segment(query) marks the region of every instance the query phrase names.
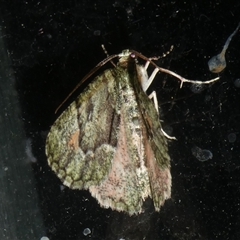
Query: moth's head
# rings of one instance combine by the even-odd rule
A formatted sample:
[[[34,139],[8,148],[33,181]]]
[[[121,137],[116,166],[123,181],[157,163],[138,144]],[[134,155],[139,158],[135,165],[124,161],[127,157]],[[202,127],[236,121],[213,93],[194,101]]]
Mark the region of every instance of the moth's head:
[[[124,50],[118,55],[119,59],[118,65],[119,65],[123,67],[125,67],[134,62],[136,62],[136,57],[135,53],[127,49],[125,50]]]

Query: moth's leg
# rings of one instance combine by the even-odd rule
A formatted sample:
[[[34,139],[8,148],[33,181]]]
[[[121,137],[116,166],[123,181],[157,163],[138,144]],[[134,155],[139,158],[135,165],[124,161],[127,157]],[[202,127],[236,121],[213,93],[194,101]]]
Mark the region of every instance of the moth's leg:
[[[194,84],[208,84],[213,82],[219,79],[219,77],[209,80],[204,82],[196,80],[190,80],[183,77],[178,74],[167,69],[162,68],[156,65],[152,60],[156,60],[160,57],[151,58],[147,58],[141,55],[140,56],[141,58],[145,60],[146,60],[145,66],[143,67],[139,67],[139,74],[141,71],[141,83],[143,91],[146,92],[149,87],[154,79],[156,75],[159,71],[164,72],[177,78],[181,81],[180,88],[182,88],[183,83],[186,82]],[[147,69],[150,63],[155,67],[154,71],[151,74],[149,78],[144,76],[147,76]]]
[[[193,80],[187,79],[174,72],[164,68],[162,68],[155,64],[152,60],[159,59],[157,58],[148,58],[141,54],[135,51],[134,50],[134,54],[138,57],[146,61],[145,67],[142,67],[141,72],[146,71],[150,63],[155,67],[155,68],[150,77],[146,79],[143,80],[145,81],[141,81],[142,88],[145,93],[146,91],[156,75],[159,71],[162,72],[166,73],[180,80],[180,88],[182,88],[183,83],[188,82],[186,83],[199,84],[209,84],[218,80],[219,78],[219,77],[206,81]]]
[[[171,140],[177,140],[176,137],[169,136],[161,127],[161,131],[165,137]]]
[[[148,99],[152,99],[156,110],[159,115],[158,105],[158,101],[157,98],[156,93],[154,90],[148,97],[150,98]]]
[[[155,108],[158,114],[159,114],[158,106],[158,102],[157,98],[156,93],[154,90],[148,97],[153,100]],[[168,135],[161,127],[161,131],[165,137],[172,140],[176,140],[176,138]]]
[[[142,81],[142,86],[144,90],[145,88],[145,92],[146,91],[152,82],[159,70],[160,69],[155,68],[150,77],[148,78],[144,78],[144,81]],[[159,114],[158,106],[158,102],[157,98],[156,93],[154,90],[148,97],[153,100],[154,105],[157,112]],[[176,140],[176,138],[168,135],[161,127],[161,130],[164,136],[169,139],[174,140]],[[147,61],[144,68],[144,72],[145,70],[146,72],[149,65],[150,61]]]
[[[154,79],[156,75],[159,71],[158,67],[157,69],[156,67],[152,73],[149,78],[144,79],[144,81],[142,83],[142,88],[145,93],[149,87]],[[147,71],[147,69],[149,65],[149,63],[151,62],[147,61],[144,67],[144,70]]]
[[[144,68],[146,71],[150,63],[150,61],[146,61]],[[151,60],[150,58],[149,60]]]
[[[153,61],[154,60],[155,61],[159,59],[161,57],[151,57],[150,59],[149,57],[145,64],[144,68],[145,68],[146,71],[148,67],[152,60]]]
[[[139,73],[142,73],[138,76],[141,76],[141,81],[142,87],[144,92],[146,92],[150,85],[154,79],[159,70],[158,68],[155,68],[150,77],[148,79],[147,74],[147,69],[149,65],[151,60],[150,58],[150,61],[146,61],[144,68],[140,67],[138,69]],[[154,90],[148,97],[153,100],[154,105],[157,112],[159,114],[158,106],[158,102],[157,98],[156,93]],[[168,135],[161,127],[161,130],[164,136],[169,139],[174,140],[176,140],[176,138]]]
[[[154,79],[156,75],[161,69],[158,67],[156,67],[149,78],[145,81],[143,86],[143,90],[146,91],[151,84]],[[147,70],[147,69],[150,63],[152,63],[153,59],[155,61],[159,59],[167,56],[172,51],[173,47],[172,45],[170,49],[167,53],[165,53],[161,56],[148,58],[148,59],[145,64],[144,69],[146,72]]]

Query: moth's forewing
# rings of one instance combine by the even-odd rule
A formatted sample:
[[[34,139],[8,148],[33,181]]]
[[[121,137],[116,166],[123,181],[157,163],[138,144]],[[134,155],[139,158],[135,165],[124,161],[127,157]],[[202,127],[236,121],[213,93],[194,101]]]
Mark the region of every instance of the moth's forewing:
[[[102,207],[111,208],[118,211],[127,211],[130,215],[143,212],[142,203],[148,196],[153,198],[155,209],[159,210],[165,199],[170,197],[171,178],[169,170],[170,161],[168,155],[166,142],[161,132],[161,127],[158,115],[153,103],[142,90],[137,73],[138,66],[128,54],[115,68],[106,71],[98,76],[89,86],[70,106],[57,120],[52,127],[48,136],[46,150],[49,164],[66,186],[76,189],[88,189],[98,201]]]
[[[52,169],[62,181],[64,185],[74,189],[85,189],[92,185],[96,185],[107,177],[110,170],[117,143],[117,128],[119,124],[119,114],[116,113],[117,97],[117,83],[112,75],[112,71],[107,70],[96,78],[87,88],[60,116],[52,126],[47,138],[46,147],[46,153],[48,158],[48,162]]]

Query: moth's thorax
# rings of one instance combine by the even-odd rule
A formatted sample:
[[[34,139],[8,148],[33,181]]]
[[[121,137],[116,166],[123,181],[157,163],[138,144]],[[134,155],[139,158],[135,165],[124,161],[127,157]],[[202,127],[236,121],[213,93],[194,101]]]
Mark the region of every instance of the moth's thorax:
[[[128,50],[124,50],[120,55],[119,53],[119,59],[118,66],[126,69],[129,71],[133,72],[137,75],[135,77],[137,78],[139,83],[141,86],[143,91],[145,92],[147,88],[146,85],[148,81],[148,74],[144,66],[138,64],[135,54]]]

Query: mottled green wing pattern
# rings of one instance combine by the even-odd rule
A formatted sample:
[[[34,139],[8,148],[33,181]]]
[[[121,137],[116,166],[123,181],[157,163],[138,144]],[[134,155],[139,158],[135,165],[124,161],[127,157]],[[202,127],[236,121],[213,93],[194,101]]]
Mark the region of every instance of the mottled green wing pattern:
[[[119,67],[114,69],[115,73],[116,73],[115,78],[119,83],[119,90],[116,94],[119,96],[118,103],[120,114],[120,118],[117,148],[114,157],[112,166],[107,179],[103,181],[98,185],[90,186],[89,190],[93,196],[97,199],[101,206],[106,208],[110,207],[118,211],[124,211],[130,214],[130,215],[140,213],[144,210],[142,206],[145,199],[149,196],[151,196],[150,189],[148,172],[146,168],[145,161],[146,156],[144,147],[145,129],[141,113],[136,99],[138,97],[133,86],[133,79],[134,75],[128,69]]]
[[[48,158],[48,162],[52,169],[62,181],[65,185],[74,189],[85,189],[92,185],[96,185],[106,178],[112,163],[113,157],[116,150],[117,138],[117,130],[116,128],[119,124],[119,116],[116,110],[117,103],[116,85],[117,83],[112,75],[112,70],[107,70],[95,79],[87,88],[62,114],[56,121],[52,127],[47,138],[46,147],[46,153]]]

